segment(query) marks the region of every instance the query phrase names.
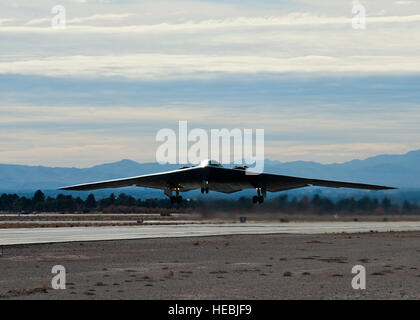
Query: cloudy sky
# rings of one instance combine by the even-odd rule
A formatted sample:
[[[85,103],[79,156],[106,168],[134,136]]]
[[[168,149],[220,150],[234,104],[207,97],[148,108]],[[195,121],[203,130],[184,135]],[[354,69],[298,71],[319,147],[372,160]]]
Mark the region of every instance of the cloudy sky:
[[[127,158],[142,162],[155,160],[157,130],[168,127],[176,130],[179,120],[188,120],[189,128],[241,128],[264,129],[266,157],[283,161],[308,160],[326,163],[339,162],[386,153],[403,153],[420,147],[420,1],[373,0],[360,2],[335,0],[257,1],[246,0],[178,1],[107,0],[13,1],[0,0],[0,163],[83,167]],[[352,29],[352,5],[361,4],[367,9],[366,29]],[[51,28],[52,7],[62,5],[66,10],[66,29]]]

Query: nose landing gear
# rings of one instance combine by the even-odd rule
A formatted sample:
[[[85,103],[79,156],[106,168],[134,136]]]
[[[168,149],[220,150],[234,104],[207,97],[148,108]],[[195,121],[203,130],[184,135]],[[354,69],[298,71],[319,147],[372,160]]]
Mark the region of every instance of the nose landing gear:
[[[260,203],[261,205],[264,201],[265,195],[266,197],[265,191],[260,188],[256,188],[257,192],[257,196],[255,196],[252,198],[253,204]]]
[[[206,181],[202,181],[201,192],[203,195],[204,193],[208,194],[209,190],[209,183],[206,179]]]

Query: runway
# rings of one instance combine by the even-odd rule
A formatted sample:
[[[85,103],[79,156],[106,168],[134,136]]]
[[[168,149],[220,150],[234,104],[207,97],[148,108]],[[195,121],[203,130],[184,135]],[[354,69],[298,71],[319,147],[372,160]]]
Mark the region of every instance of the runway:
[[[137,239],[171,238],[231,235],[283,234],[317,234],[383,232],[420,231],[420,222],[297,222],[295,223],[272,223],[200,224],[176,225],[132,226],[124,227],[120,226],[110,227],[37,228],[19,229],[0,229],[0,246],[8,245],[86,241],[120,240]]]

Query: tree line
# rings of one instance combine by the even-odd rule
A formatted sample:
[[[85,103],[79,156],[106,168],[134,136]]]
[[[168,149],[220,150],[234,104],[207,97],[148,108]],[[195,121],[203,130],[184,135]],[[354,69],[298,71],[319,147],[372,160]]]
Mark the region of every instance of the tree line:
[[[46,197],[42,191],[38,189],[32,198],[22,197],[16,194],[2,194],[0,197],[0,211],[7,212],[69,212],[67,213],[81,212],[85,213],[92,212],[108,212],[115,209],[114,212],[134,210],[134,212],[139,212],[138,208],[151,209],[171,209],[171,204],[169,199],[147,199],[145,200],[137,199],[129,195],[121,194],[118,197],[112,194],[107,198],[97,200],[93,194],[89,194],[85,200],[79,197],[74,197],[71,195],[66,195],[60,194],[56,197]],[[184,201],[176,207],[178,209],[189,208],[191,204],[189,201]]]
[[[202,202],[197,205],[203,212],[220,211],[228,211],[232,212],[249,211],[278,212],[294,214],[294,213],[317,214],[355,213],[366,214],[420,214],[420,205],[406,201],[401,204],[393,203],[390,199],[386,197],[380,200],[376,198],[371,198],[366,196],[358,199],[352,197],[340,199],[335,201],[327,197],[316,195],[311,198],[305,196],[301,198],[293,197],[286,195],[280,195],[267,201],[262,205],[256,205],[252,204],[249,198],[242,197],[236,200],[227,199],[219,199],[211,202]]]
[[[420,214],[420,205],[406,201],[401,205],[396,204],[386,197],[380,200],[366,196],[360,199],[346,198],[335,201],[328,198],[317,195],[311,198],[305,197],[299,198],[280,195],[266,201],[261,205],[254,205],[250,197],[245,197],[226,199],[184,199],[180,204],[172,205],[169,199],[137,199],[132,196],[123,193],[116,196],[112,193],[109,197],[97,200],[92,193],[85,199],[61,194],[56,197],[46,197],[42,191],[38,189],[32,198],[11,194],[1,194],[0,199],[0,212],[66,212],[70,213],[81,212],[85,213],[92,212],[98,212],[133,213],[171,210],[188,212],[192,210],[205,213],[213,211],[224,212],[243,212],[248,211],[303,213],[330,214],[341,212],[411,214]]]

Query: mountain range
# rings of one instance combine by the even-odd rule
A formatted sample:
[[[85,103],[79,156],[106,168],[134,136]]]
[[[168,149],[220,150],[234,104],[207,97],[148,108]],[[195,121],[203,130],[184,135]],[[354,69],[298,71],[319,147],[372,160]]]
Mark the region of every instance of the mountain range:
[[[285,162],[270,160],[265,161],[264,172],[313,178],[336,180],[393,186],[406,191],[420,188],[420,149],[405,154],[385,155],[380,155],[362,160],[354,160],[343,163],[323,164],[315,162],[301,161]],[[161,165],[157,163],[140,163],[129,160],[122,160],[117,162],[99,165],[88,168],[71,168],[36,166],[0,164],[0,192],[30,193],[37,189],[54,191],[58,187],[75,184],[127,177],[176,169],[180,165]],[[128,188],[137,190],[135,194],[154,195],[163,194],[163,192],[141,188]]]

